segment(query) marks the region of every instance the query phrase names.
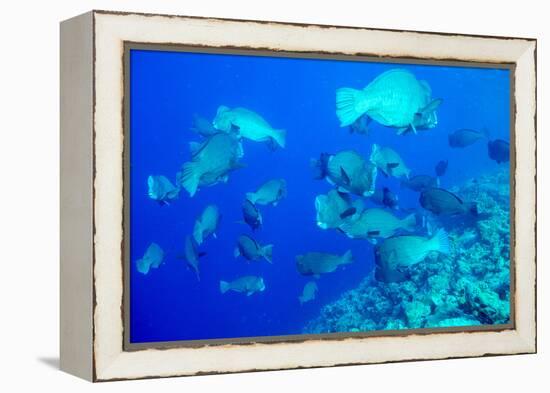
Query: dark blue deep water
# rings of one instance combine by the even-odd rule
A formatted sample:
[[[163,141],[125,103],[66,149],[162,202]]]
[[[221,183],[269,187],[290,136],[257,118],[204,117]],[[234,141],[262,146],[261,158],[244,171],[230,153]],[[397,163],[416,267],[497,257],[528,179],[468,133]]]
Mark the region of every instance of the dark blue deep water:
[[[508,172],[508,163],[498,164],[488,157],[486,139],[462,149],[450,149],[447,134],[459,128],[487,129],[491,139],[510,140],[510,71],[502,69],[321,60],[140,50],[130,50],[130,174],[131,178],[130,211],[130,330],[132,343],[302,334],[309,321],[318,318],[323,307],[339,300],[344,292],[357,288],[374,268],[373,245],[365,240],[353,240],[334,230],[323,230],[316,225],[315,196],[326,193],[333,187],[325,181],[313,179],[309,160],[325,152],[332,153],[352,148],[368,159],[373,143],[391,147],[399,153],[413,173],[434,175],[434,165],[443,158],[449,161],[447,173],[441,178],[441,186],[448,189],[499,171]],[[190,160],[189,143],[201,138],[190,130],[194,113],[213,120],[219,105],[248,108],[261,115],[273,127],[287,130],[286,148],[273,150],[266,144],[243,139],[245,168],[230,173],[228,182],[201,188],[192,199],[183,188],[177,199],[164,206],[149,198],[147,181],[148,175],[164,175],[174,184],[182,164]],[[444,100],[437,110],[438,124],[435,128],[401,136],[396,135],[395,129],[373,122],[368,136],[349,132],[348,128],[341,128],[335,113],[335,90],[341,87],[363,88],[377,76],[391,68],[403,68],[429,83],[433,97]],[[315,300],[301,305],[297,299],[305,284],[314,278],[301,276],[296,269],[295,256],[311,251],[341,254],[352,249],[355,261],[317,279],[319,290]],[[222,216],[216,239],[210,237],[199,248],[207,254],[200,259],[200,282],[182,259],[185,235],[191,235],[196,218],[208,204],[217,204]],[[289,195],[276,206],[259,206],[263,216],[264,226],[254,233],[242,221],[241,205],[246,192],[255,191],[264,181],[285,178]],[[239,234],[252,234],[262,244],[273,244],[273,265],[262,261],[250,262],[232,255]],[[219,280],[230,281],[244,275],[256,275],[264,278],[266,290],[249,296],[235,292],[220,293]],[[399,195],[400,206],[420,210],[417,193],[401,186],[398,179],[378,175],[377,187],[386,185]],[[157,243],[165,252],[163,264],[145,275],[137,271],[135,261],[141,258],[151,242]]]

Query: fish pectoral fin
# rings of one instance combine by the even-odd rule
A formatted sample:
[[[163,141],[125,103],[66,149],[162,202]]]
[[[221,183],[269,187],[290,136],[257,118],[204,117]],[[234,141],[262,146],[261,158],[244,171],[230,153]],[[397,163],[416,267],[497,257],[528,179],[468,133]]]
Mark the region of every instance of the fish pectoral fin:
[[[397,135],[402,135],[406,133],[409,129],[409,127],[402,127],[397,130]]]
[[[388,257],[388,262],[389,266],[393,269],[395,269],[394,263],[395,264],[396,262],[396,256],[397,258],[395,250],[392,250]]]
[[[348,217],[354,214],[355,214],[357,209],[354,207],[352,207],[345,210],[345,211],[340,214],[340,218],[343,219]]]
[[[371,238],[367,238],[367,241],[373,245],[377,245],[378,243],[377,239]]]
[[[343,179],[345,184],[348,185],[351,183],[350,177],[348,175],[345,170],[341,167],[340,166],[340,170],[342,178]]]
[[[346,189],[340,186],[337,189],[338,192],[340,193],[349,194],[349,190]]]
[[[215,239],[217,239],[217,235],[215,231],[212,235]]]
[[[411,123],[410,126],[413,131],[414,134],[417,134],[417,131],[413,123]]]
[[[247,294],[247,296],[250,296],[254,293],[252,291],[248,291]]]
[[[241,255],[238,247],[234,249],[234,253],[233,254],[235,258],[239,257]]]

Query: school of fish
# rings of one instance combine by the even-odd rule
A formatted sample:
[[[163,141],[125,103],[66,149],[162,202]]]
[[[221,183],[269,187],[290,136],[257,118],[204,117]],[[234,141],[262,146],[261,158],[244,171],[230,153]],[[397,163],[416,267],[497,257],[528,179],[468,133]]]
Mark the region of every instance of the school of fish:
[[[436,223],[439,217],[468,217],[475,220],[482,217],[474,201],[464,201],[457,195],[441,186],[441,179],[447,171],[449,160],[441,160],[434,167],[435,176],[415,172],[407,166],[400,153],[393,148],[372,143],[370,156],[366,157],[354,149],[320,153],[310,161],[314,179],[325,180],[330,187],[326,193],[317,195],[314,200],[316,225],[322,230],[336,230],[344,236],[373,244],[374,278],[386,282],[407,280],[407,267],[420,263],[431,253],[449,254],[450,246],[446,231]],[[200,139],[189,144],[189,160],[184,162],[173,183],[163,175],[152,175],[147,178],[148,197],[160,205],[169,205],[179,198],[184,190],[192,199],[202,188],[227,183],[233,171],[247,169],[240,161],[244,155],[244,144],[252,142],[265,144],[270,150],[285,149],[287,134],[285,129],[274,127],[261,115],[248,108],[220,105],[212,121],[197,115],[193,116],[191,129]],[[380,74],[364,88],[343,87],[336,90],[336,115],[342,127],[349,127],[349,132],[370,138],[372,123],[376,122],[401,135],[434,129],[438,124],[437,111],[444,99],[433,97],[428,81],[418,80],[412,72],[396,68]],[[287,197],[287,181],[282,178],[274,178],[257,185],[242,197],[242,222],[248,230],[235,239],[234,258],[251,263],[280,263],[273,256],[274,245],[261,238],[261,229],[264,225],[261,207],[275,207]],[[301,305],[315,300],[319,288],[317,279],[355,262],[352,250],[332,250],[330,245],[323,245],[324,250],[305,250],[295,257],[296,273],[310,278],[297,298]],[[208,204],[196,219],[192,233],[182,237],[181,257],[200,282],[201,260],[207,253],[203,250],[209,242],[219,236],[222,214],[216,204]],[[465,149],[486,139],[488,157],[500,164],[510,161],[510,143],[501,139],[491,140],[489,131],[463,128],[449,132],[448,143],[452,149]],[[219,277],[219,293],[235,292],[249,296],[266,291],[267,286],[262,276],[248,275],[234,278]],[[400,207],[398,192],[377,185],[378,176],[398,178],[402,187],[418,193],[418,207]],[[164,250],[153,241],[145,251],[143,257],[135,261],[136,270],[145,275],[160,267],[164,260]]]

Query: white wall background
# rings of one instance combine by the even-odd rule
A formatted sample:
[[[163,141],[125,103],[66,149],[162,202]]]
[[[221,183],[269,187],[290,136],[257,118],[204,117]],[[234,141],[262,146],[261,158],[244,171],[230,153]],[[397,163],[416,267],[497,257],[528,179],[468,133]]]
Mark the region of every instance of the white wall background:
[[[548,289],[547,270],[549,229],[548,208],[544,200],[549,189],[546,169],[549,165],[547,128],[544,123],[548,102],[549,81],[545,72],[550,65],[550,22],[544,1],[526,0],[512,2],[488,0],[425,1],[381,0],[294,1],[198,0],[176,1],[163,0],[43,1],[4,1],[0,14],[0,316],[0,391],[59,391],[146,392],[155,391],[202,392],[381,392],[546,392],[550,391],[550,342],[548,338]],[[111,383],[92,385],[57,370],[58,354],[58,108],[58,22],[91,9],[101,9],[313,23],[495,35],[537,37],[538,43],[539,227],[539,273],[538,311],[539,354],[535,355],[335,368]]]

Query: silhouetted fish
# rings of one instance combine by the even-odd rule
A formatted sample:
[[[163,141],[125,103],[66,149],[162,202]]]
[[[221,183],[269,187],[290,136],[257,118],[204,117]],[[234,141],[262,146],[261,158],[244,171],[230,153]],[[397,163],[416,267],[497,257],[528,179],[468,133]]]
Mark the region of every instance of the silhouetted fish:
[[[369,131],[369,124],[370,124],[372,120],[367,116],[369,115],[364,115],[360,117],[357,120],[349,126],[350,133],[355,133],[359,134],[368,135]]]
[[[465,147],[471,145],[480,140],[486,137],[486,133],[471,129],[460,129],[451,133],[448,137],[449,145],[454,148],[460,148]]]
[[[200,279],[199,258],[207,254],[203,252],[199,252],[197,246],[196,242],[194,240],[191,236],[186,236],[185,241],[184,256],[186,261],[189,268],[195,272],[198,282]]]
[[[398,209],[398,196],[391,191],[388,187],[383,187],[385,188],[375,190],[369,199],[370,200],[375,203],[392,209]]]
[[[448,160],[442,160],[438,162],[435,168],[435,170],[436,176],[440,177],[444,175],[445,175],[448,165]]]
[[[193,117],[193,121],[192,126],[190,130],[204,137],[208,137],[219,132],[218,130],[213,127],[212,122],[194,113]]]
[[[495,161],[500,164],[500,163],[509,162],[510,154],[510,147],[509,143],[503,140],[497,139],[498,140],[488,141],[488,152],[489,158]]]
[[[254,204],[247,199],[243,203],[242,208],[243,218],[245,223],[249,225],[251,229],[255,230],[261,227],[262,223],[262,216],[260,212]]]
[[[353,263],[353,257],[350,249],[346,253],[341,256],[337,255],[317,252],[312,252],[302,255],[296,256],[296,262],[297,270],[303,275],[313,275],[316,277],[323,273],[329,273],[335,271],[338,266]]]
[[[318,288],[317,284],[313,281],[310,281],[304,286],[303,291],[301,296],[299,296],[299,300],[300,304],[302,304],[310,301],[315,299]]]
[[[477,215],[477,205],[473,202],[464,202],[456,195],[444,189],[438,188],[429,188],[422,191],[419,200],[421,206],[437,215],[447,215],[468,214]]]
[[[258,260],[263,257],[267,261],[272,264],[272,255],[273,245],[260,245],[256,240],[251,237],[247,235],[241,235],[238,239],[236,247],[234,251],[234,257],[242,256],[249,261],[254,261]]]
[[[431,188],[439,186],[439,182],[438,179],[433,177],[429,175],[416,175],[402,181],[401,185],[410,189],[414,191],[419,192],[427,188]]]

